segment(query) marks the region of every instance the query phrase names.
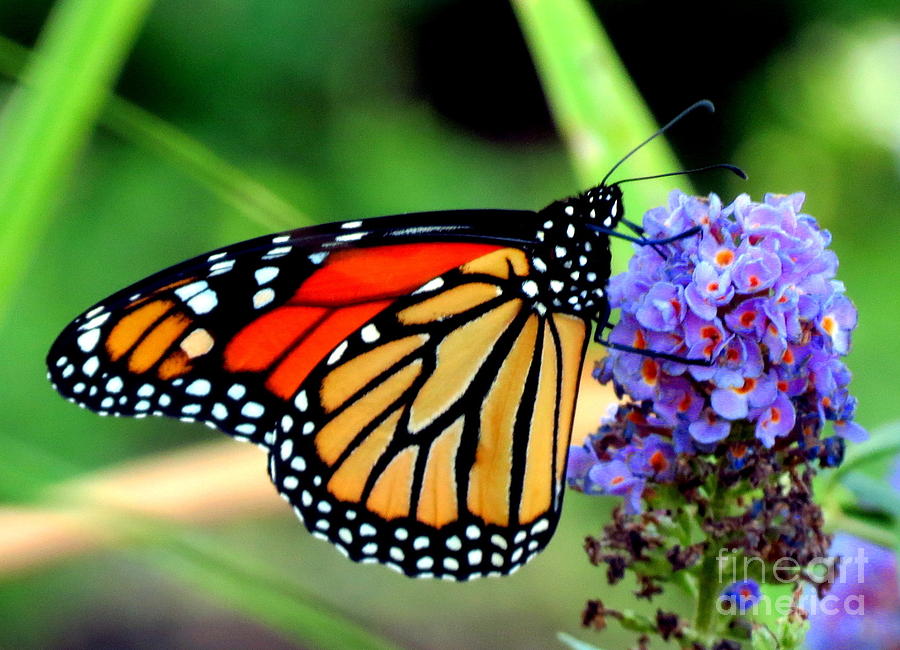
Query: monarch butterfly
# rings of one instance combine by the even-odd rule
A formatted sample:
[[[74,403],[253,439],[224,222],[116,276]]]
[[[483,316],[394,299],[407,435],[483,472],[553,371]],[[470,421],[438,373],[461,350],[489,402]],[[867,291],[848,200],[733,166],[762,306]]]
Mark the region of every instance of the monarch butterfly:
[[[598,322],[598,341],[610,310],[603,290],[610,274],[609,236],[613,234],[653,245],[662,244],[613,232],[625,215],[619,183],[601,185],[538,211],[470,210],[422,213],[329,224],[253,239],[177,264],[107,298],[66,326],[48,355],[49,379],[64,397],[102,415],[133,416],[161,415],[201,422],[269,451],[268,475],[314,536],[328,540],[354,561],[384,563],[407,575],[461,580],[512,573],[547,545],[557,524],[578,383],[591,322]]]

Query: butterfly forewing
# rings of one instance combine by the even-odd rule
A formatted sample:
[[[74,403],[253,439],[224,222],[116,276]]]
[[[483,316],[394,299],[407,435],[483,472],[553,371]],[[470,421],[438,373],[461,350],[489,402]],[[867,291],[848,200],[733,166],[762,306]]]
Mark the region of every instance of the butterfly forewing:
[[[466,212],[432,213],[426,218],[391,217],[317,227],[251,240],[180,264],[112,295],[73,321],[56,340],[47,358],[51,381],[64,397],[104,415],[136,416],[163,415],[205,423],[241,439],[264,444],[284,406],[285,399],[319,359],[375,313],[433,276],[498,246],[467,241]],[[407,242],[437,237],[449,242],[439,250]],[[495,211],[497,223],[507,223],[529,213]],[[399,234],[411,219],[417,224],[418,232],[403,238]],[[294,348],[308,338],[313,339],[299,351]],[[341,266],[329,263],[344,255]]]

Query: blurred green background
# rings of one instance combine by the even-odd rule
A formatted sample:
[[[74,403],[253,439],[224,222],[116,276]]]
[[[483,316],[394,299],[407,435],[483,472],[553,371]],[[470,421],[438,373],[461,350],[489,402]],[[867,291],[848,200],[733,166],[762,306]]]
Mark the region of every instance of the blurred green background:
[[[515,14],[508,3],[442,0],[158,0],[146,15],[114,90],[271,189],[297,209],[271,201],[262,223],[249,218],[239,198],[218,195],[173,155],[146,145],[134,125],[95,129],[32,231],[22,234],[23,261],[4,281],[10,294],[1,326],[0,507],[45,503],[49,486],[144,455],[219,439],[202,427],[155,419],[139,421],[100,419],[57,398],[44,378],[43,358],[56,333],[81,310],[126,284],[197,253],[267,232],[316,222],[419,210],[473,207],[537,208],[582,188],[555,128]],[[719,111],[711,117],[693,116],[671,133],[670,144],[685,167],[734,161],[751,175],[748,183],[717,173],[691,179],[695,187],[731,199],[737,192],[807,192],[806,209],[832,231],[844,281],[862,316],[849,361],[860,406],[858,420],[870,429],[897,418],[900,302],[896,296],[900,250],[900,29],[895,2],[832,0],[732,4],[606,0],[593,6],[632,80],[660,123],[700,97],[712,99]],[[295,596],[361,624],[390,642],[407,647],[554,647],[558,630],[598,642],[578,625],[586,598],[626,599],[631,584],[612,592],[581,550],[583,537],[602,526],[610,503],[571,493],[556,537],[545,553],[513,577],[461,585],[407,580],[381,567],[353,565],[303,531],[286,506],[276,513],[181,530],[226,553],[231,579],[224,587],[208,554],[190,561],[150,535],[133,544],[0,575],[0,647],[303,647],[320,645],[273,623],[265,598]],[[53,3],[5,0],[0,3],[0,35],[31,49]],[[281,582],[253,602],[254,578],[234,569],[231,557],[270,568]],[[631,217],[665,200],[669,185],[651,180],[630,208]],[[0,48],[3,102],[14,92],[10,43]],[[609,632],[601,641],[614,649],[626,639]],[[647,169],[628,163],[622,174]]]

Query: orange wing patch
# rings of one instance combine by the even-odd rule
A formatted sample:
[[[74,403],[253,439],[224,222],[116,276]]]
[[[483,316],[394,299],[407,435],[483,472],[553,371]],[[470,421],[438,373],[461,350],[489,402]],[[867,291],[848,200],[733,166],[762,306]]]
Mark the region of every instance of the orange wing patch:
[[[555,473],[557,482],[563,479],[570,439],[581,367],[583,362],[586,332],[585,322],[579,318],[568,314],[555,313],[552,317],[558,331],[561,350],[562,371],[561,380],[561,394],[559,398],[559,415],[557,425],[556,454],[556,464]]]
[[[391,405],[399,399],[421,372],[422,362],[417,360],[400,370],[347,407],[323,427],[315,437],[315,446],[320,457],[329,465],[334,464],[363,429],[379,416]]]
[[[487,522],[505,526],[509,524],[509,518],[513,436],[517,411],[522,400],[524,381],[533,359],[538,326],[538,317],[533,315],[528,320],[505,360],[482,405],[480,416],[480,432],[475,462],[470,472],[468,494],[468,509]]]
[[[506,302],[477,319],[468,322],[448,335],[437,348],[437,367],[420,390],[410,409],[409,427],[411,432],[417,432],[426,426],[458,400],[486,359],[490,350],[521,309],[523,301],[515,299]]]
[[[397,317],[400,322],[407,325],[428,323],[433,321],[442,320],[469,310],[499,296],[501,292],[498,286],[491,284],[476,282],[472,282],[455,287],[403,310],[398,313]]]
[[[106,340],[106,348],[111,360],[116,361],[123,357],[132,347],[152,326],[160,318],[174,306],[173,301],[161,300],[156,300],[140,307],[129,313],[116,323]]]
[[[187,328],[192,321],[182,313],[175,313],[166,317],[141,340],[129,357],[128,365],[129,371],[140,374],[147,371],[158,361]]]
[[[406,516],[410,513],[413,476],[413,470],[418,453],[418,447],[411,446],[398,453],[378,479],[373,488],[366,504],[369,510],[387,520]]]
[[[398,409],[385,419],[349,456],[339,467],[328,483],[328,490],[338,499],[355,502],[359,501],[362,497],[365,486],[373,467],[386,450],[396,430],[402,411]]]
[[[331,254],[322,268],[311,275],[300,287],[291,300],[291,304],[342,306],[361,302],[408,295],[428,281],[477,258],[498,250],[499,246],[483,244],[444,243],[440,244],[404,244],[345,250]]]
[[[551,508],[552,489],[554,469],[553,458],[555,425],[557,405],[557,387],[558,375],[556,347],[549,327],[545,325],[543,329],[543,339],[540,360],[540,372],[535,400],[535,407],[532,414],[530,439],[527,448],[522,494],[519,507],[519,522],[530,522]]]
[[[379,346],[364,354],[353,358],[329,373],[322,382],[320,390],[321,403],[326,412],[334,411],[360,390],[394,365],[426,343],[429,338],[427,334],[417,334],[392,341]]]
[[[458,519],[457,486],[455,473],[457,455],[462,436],[465,419],[461,417],[435,439],[431,446],[424,474],[417,510],[417,520],[437,528]]]

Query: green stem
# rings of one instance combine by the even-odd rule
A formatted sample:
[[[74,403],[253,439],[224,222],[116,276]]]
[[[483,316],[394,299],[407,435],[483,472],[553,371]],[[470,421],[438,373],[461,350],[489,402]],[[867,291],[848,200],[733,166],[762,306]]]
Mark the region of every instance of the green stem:
[[[699,633],[710,634],[714,631],[716,608],[716,602],[719,596],[720,588],[718,577],[718,554],[721,547],[716,544],[710,546],[700,566],[699,572],[694,627]]]
[[[717,617],[716,605],[721,589],[719,578],[719,555],[722,545],[714,540],[710,539],[702,560],[699,566],[697,578],[697,593],[694,626],[695,630],[704,635],[714,634]],[[723,510],[722,506],[727,490],[721,490],[718,484],[711,486],[709,506],[710,515],[714,518]]]

